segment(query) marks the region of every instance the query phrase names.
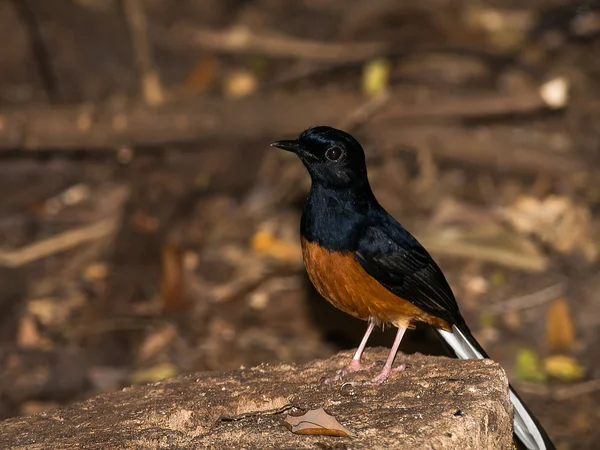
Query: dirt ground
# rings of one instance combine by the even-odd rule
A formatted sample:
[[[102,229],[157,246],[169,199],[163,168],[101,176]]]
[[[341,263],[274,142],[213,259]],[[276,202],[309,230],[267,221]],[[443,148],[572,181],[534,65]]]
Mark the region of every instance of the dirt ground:
[[[177,0],[17,0],[0,2],[0,418],[37,412],[126,386],[195,371],[231,369],[275,362],[303,363],[357,346],[366,325],[335,310],[316,294],[304,274],[299,247],[299,219],[310,180],[297,159],[267,146],[273,140],[291,138],[310,125],[333,125],[351,131],[366,147],[371,183],[380,202],[423,242],[443,268],[471,328],[490,355],[504,367],[512,381],[561,449],[593,448],[600,435],[600,353],[596,345],[600,324],[600,176],[600,6],[597,2],[426,0],[410,7],[407,2],[343,0]],[[444,354],[430,329],[419,327],[406,336],[401,351]],[[394,330],[376,333],[369,345],[391,345]]]

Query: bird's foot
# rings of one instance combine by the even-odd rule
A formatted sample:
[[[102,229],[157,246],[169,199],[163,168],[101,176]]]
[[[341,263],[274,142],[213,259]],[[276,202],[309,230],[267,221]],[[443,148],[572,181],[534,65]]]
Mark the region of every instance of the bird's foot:
[[[343,374],[342,376],[347,375],[345,374],[351,373],[368,370],[372,369],[376,365],[375,363],[367,364],[363,364],[359,361],[353,359],[349,365],[345,368],[340,370],[339,372]]]
[[[353,359],[350,364],[344,368],[337,371],[336,375],[322,379],[324,383],[330,383],[342,380],[348,374],[356,372],[368,370],[372,369],[375,365],[375,363],[367,364],[363,364],[359,361]]]
[[[388,379],[391,374],[395,373],[399,373],[405,370],[406,366],[405,365],[401,365],[395,368],[389,368],[385,367],[376,377],[370,380],[353,381],[344,383],[343,386],[371,385],[379,385]]]

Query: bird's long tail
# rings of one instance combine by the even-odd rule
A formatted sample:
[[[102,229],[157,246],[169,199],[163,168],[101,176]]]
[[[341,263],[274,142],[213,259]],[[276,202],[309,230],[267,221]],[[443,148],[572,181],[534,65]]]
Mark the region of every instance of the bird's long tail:
[[[522,445],[529,450],[551,450],[555,448],[547,434],[541,425],[524,403],[513,388],[509,384],[510,394],[510,400],[514,408],[514,432]],[[462,324],[460,325],[453,325],[452,332],[436,329],[442,339],[460,359],[482,359],[489,358],[487,354],[473,336],[466,325]]]

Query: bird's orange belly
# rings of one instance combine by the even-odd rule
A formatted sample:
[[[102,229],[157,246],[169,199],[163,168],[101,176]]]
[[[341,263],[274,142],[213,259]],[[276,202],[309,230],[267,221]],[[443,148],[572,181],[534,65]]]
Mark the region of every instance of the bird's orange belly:
[[[344,253],[330,251],[321,247],[315,243],[302,238],[302,246],[304,262],[309,278],[319,293],[335,307],[357,318],[365,320],[371,317],[382,323],[391,323],[397,326],[408,327],[412,321],[421,321],[446,330],[450,329],[448,323],[442,319],[427,313],[408,301],[397,296],[388,290],[365,271],[350,252]]]

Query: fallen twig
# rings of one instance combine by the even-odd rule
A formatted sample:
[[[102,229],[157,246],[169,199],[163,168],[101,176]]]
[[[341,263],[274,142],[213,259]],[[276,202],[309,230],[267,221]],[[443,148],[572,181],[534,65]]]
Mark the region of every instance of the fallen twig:
[[[199,47],[209,50],[231,53],[256,53],[276,57],[296,58],[317,61],[352,61],[363,60],[384,53],[389,46],[384,42],[361,43],[327,43],[316,41],[300,39],[287,36],[272,34],[258,34],[245,27],[237,27],[226,30],[210,30],[178,25],[175,33],[169,33],[166,39],[179,47],[183,45]]]
[[[382,112],[369,126],[369,136],[374,139],[378,148],[414,153],[419,147],[428,146],[436,159],[461,162],[470,165],[488,167],[520,174],[531,173],[542,173],[558,175],[581,174],[589,171],[585,164],[575,157],[550,151],[550,138],[545,150],[537,149],[541,147],[524,147],[521,142],[517,142],[508,130],[504,133],[491,132],[488,127],[462,129],[452,126],[416,126],[410,127],[390,126],[389,121],[381,121]]]
[[[226,421],[226,422],[242,420],[251,417],[273,415],[281,414],[281,413],[289,411],[291,409],[301,409],[289,403],[282,406],[282,407],[265,410],[261,410],[249,412],[233,416],[224,415],[219,418],[220,421]]]
[[[583,395],[595,393],[595,392],[600,390],[600,379],[594,379],[558,388],[534,383],[519,383],[519,390],[526,393],[543,397],[550,398],[556,401],[563,401]]]
[[[548,262],[546,258],[528,241],[510,233],[490,233],[483,230],[478,232],[468,229],[460,229],[449,228],[417,236],[422,243],[433,252],[458,257],[466,257],[471,259],[490,262],[512,268],[529,272],[540,272],[546,269]]]
[[[569,386],[563,387],[555,390],[552,394],[553,398],[558,401],[563,401],[574,397],[592,393],[600,390],[600,378],[591,380]]]
[[[177,49],[184,47],[192,47],[217,52],[235,54],[257,54],[274,58],[300,59],[305,61],[337,63],[360,63],[375,57],[387,57],[396,59],[431,53],[451,54],[482,59],[492,65],[501,65],[511,64],[537,79],[541,76],[535,69],[519,61],[512,55],[497,54],[475,46],[450,44],[409,48],[400,48],[392,42],[379,41],[365,42],[326,42],[299,38],[277,33],[260,33],[243,26],[238,26],[223,30],[212,30],[199,28],[194,26],[179,24],[171,30],[153,29],[154,34],[159,38],[157,43]],[[324,70],[334,69],[337,67],[329,67]]]
[[[551,301],[559,297],[564,294],[566,287],[564,283],[559,283],[530,294],[517,297],[491,305],[486,309],[493,314],[502,314],[511,311],[516,311],[530,308],[542,305]]]
[[[512,95],[501,94],[479,95],[472,97],[465,97],[451,101],[443,101],[448,99],[440,98],[441,103],[434,99],[428,104],[406,105],[404,109],[394,108],[382,114],[382,118],[388,118],[400,120],[416,118],[420,119],[465,118],[473,118],[515,114],[526,114],[544,109],[548,106],[536,90],[524,93],[516,93]]]
[[[99,221],[93,224],[70,230],[12,251],[0,252],[0,266],[14,267],[18,267],[69,249],[83,243],[102,238],[109,235],[116,230],[118,222],[116,218],[110,218]]]
[[[256,139],[271,135],[275,129],[279,134],[294,133],[312,124],[335,124],[349,111],[355,111],[365,104],[365,96],[357,93],[322,90],[293,95],[272,94],[235,101],[211,98],[171,103],[153,109],[139,102],[120,109],[87,105],[55,107],[41,107],[0,110],[0,149],[47,150],[113,150],[128,146],[145,147],[212,139]],[[496,94],[482,95],[476,98],[442,95],[425,103],[409,103],[401,89],[390,93],[390,100],[385,110],[377,116],[377,121],[385,119],[396,121],[394,127],[388,127],[388,141],[396,145],[401,142],[407,131],[401,125],[401,121],[444,119],[457,119],[499,114],[531,113],[544,108],[544,103],[538,94],[509,96]],[[564,167],[564,171],[573,170],[574,159],[558,155],[561,164],[553,163],[551,154],[544,152],[544,156],[532,152],[528,164]],[[517,153],[512,148],[494,152],[494,160],[514,164],[507,152]],[[479,147],[474,160],[487,155],[486,149]],[[479,144],[471,138],[467,138],[468,147]],[[454,131],[454,137],[464,139],[458,129]],[[452,145],[453,141],[444,140],[444,145]]]

